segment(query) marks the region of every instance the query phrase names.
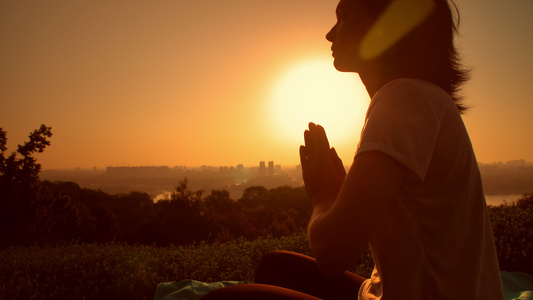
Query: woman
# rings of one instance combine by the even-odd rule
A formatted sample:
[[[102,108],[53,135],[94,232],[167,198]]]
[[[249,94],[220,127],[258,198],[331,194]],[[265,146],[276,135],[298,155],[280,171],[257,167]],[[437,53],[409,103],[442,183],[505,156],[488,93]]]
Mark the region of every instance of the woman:
[[[461,68],[453,42],[456,27],[447,0],[340,0],[336,12],[338,21],[325,38],[331,42],[335,68],[340,71],[358,73],[372,99],[352,166],[347,175],[334,148],[330,148],[324,129],[312,123],[304,134],[306,144],[299,149],[304,181],[314,209],[309,225],[310,245],[316,260],[288,252],[276,252],[266,255],[256,273],[256,282],[261,284],[222,289],[207,295],[206,299],[314,299],[441,299],[503,299],[503,295],[496,253],[476,159],[460,114],[465,109],[456,93],[467,78],[467,72]],[[375,265],[371,279],[365,279],[346,271],[355,265],[369,244]]]

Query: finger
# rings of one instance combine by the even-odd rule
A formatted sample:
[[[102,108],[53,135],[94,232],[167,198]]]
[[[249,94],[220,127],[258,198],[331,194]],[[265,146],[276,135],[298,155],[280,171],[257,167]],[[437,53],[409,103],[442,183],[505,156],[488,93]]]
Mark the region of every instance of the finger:
[[[299,149],[300,161],[302,168],[302,169],[306,169],[308,164],[306,151],[306,147],[302,145],[301,145]]]
[[[319,150],[324,152],[326,153],[329,151],[330,147],[325,130],[322,126],[318,125],[316,127],[316,132]]]
[[[311,160],[318,157],[319,155],[317,144],[317,140],[315,127],[310,126],[310,129],[305,131],[304,134],[305,145],[306,149],[307,159]]]
[[[305,130],[304,133],[304,141],[305,147],[310,147],[311,141],[310,132],[309,130]]]
[[[346,175],[346,171],[342,162],[335,149],[336,148],[331,148],[331,150],[330,151],[332,160],[335,167],[335,168],[340,176],[345,177]]]
[[[317,143],[316,136],[316,124],[312,122],[309,122],[308,127],[308,139],[310,143],[311,148],[308,149],[311,150],[315,151],[316,149],[316,141]],[[312,151],[307,151],[310,152]]]
[[[304,182],[304,184],[308,184],[309,182],[309,163],[307,159],[306,150],[305,146],[301,145],[299,150],[300,154],[300,160],[302,171],[302,178]]]

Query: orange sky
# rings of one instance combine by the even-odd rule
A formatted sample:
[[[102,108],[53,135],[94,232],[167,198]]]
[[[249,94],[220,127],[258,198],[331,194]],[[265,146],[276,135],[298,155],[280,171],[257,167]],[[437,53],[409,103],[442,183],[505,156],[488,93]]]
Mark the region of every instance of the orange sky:
[[[334,22],[335,1],[274,0],[266,1],[235,0],[87,1],[0,1],[0,127],[7,131],[10,152],[42,123],[52,126],[52,144],[38,159],[45,169],[129,165],[255,165],[262,160],[272,160],[283,165],[297,165],[298,147],[303,141],[302,137],[287,138],[287,131],[304,131],[274,124],[278,114],[272,108],[274,89],[292,67],[311,60],[331,59],[330,44],[323,38]],[[533,0],[457,0],[461,13],[461,37],[459,42],[466,64],[474,68],[473,77],[465,89],[467,102],[472,108],[464,117],[479,161],[486,162],[520,159],[533,160],[533,86],[533,43],[532,28]],[[354,113],[356,124],[347,119],[345,136],[332,141],[346,164],[350,163],[356,146],[367,98],[356,95]],[[342,74],[357,84],[357,76]]]

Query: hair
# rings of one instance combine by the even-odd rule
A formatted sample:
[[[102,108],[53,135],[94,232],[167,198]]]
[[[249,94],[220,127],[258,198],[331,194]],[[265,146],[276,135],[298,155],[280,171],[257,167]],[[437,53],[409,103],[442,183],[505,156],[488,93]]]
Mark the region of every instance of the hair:
[[[459,94],[462,86],[470,77],[470,70],[464,67],[454,43],[454,38],[458,33],[460,18],[458,9],[453,0],[431,0],[436,4],[434,10],[424,21],[401,40],[384,54],[386,63],[388,61],[400,67],[397,71],[399,75],[413,77],[432,82],[445,90],[456,104],[458,111],[463,112],[468,109],[463,103],[463,99]],[[393,0],[375,1],[370,0],[372,6],[381,11]],[[455,22],[449,2],[455,10],[457,20]]]

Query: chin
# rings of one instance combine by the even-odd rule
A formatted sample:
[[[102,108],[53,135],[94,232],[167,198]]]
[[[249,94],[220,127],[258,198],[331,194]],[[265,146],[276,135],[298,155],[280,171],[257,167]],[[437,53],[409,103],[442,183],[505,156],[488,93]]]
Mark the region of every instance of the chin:
[[[355,70],[354,70],[344,63],[343,63],[338,60],[336,58],[333,64],[336,70],[338,70],[340,72],[355,72]]]
[[[367,62],[362,61],[355,59],[347,60],[345,59],[335,58],[333,64],[336,70],[340,71],[341,72],[347,72],[358,73],[363,69],[367,68],[371,65]]]

